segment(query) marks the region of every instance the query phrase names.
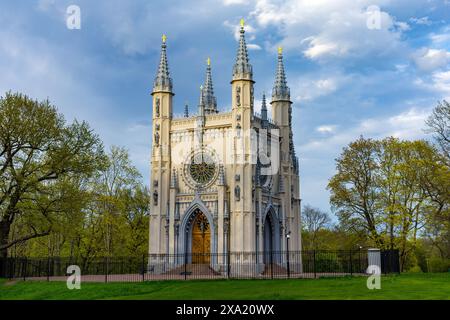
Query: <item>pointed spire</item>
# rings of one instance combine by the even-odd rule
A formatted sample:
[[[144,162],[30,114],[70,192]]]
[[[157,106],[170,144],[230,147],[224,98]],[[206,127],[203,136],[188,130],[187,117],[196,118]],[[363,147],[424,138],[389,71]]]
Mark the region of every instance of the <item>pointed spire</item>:
[[[205,113],[208,114],[213,113],[217,113],[217,105],[216,98],[214,95],[212,80],[211,69],[211,60],[209,57],[207,60],[207,64],[206,77],[204,89],[203,88],[204,95],[203,99],[205,107]]]
[[[267,128],[268,122],[267,109],[266,100],[266,96],[264,91],[262,99],[261,114],[262,126],[263,128]]]
[[[277,100],[285,100],[289,101],[290,99],[290,90],[287,84],[285,73],[283,60],[282,49],[280,46],[278,49],[278,62],[276,75],[272,93],[272,101]]]
[[[252,67],[249,63],[247,48],[245,38],[244,21],[242,18],[241,20],[240,37],[239,41],[239,45],[235,64],[233,68],[233,80],[242,79],[252,79]]]
[[[162,39],[160,61],[156,77],[155,78],[153,88],[153,92],[160,91],[165,91],[172,92],[172,80],[170,76],[167,59],[166,47],[166,43],[167,37],[163,34]]]
[[[189,117],[189,107],[187,103],[185,104],[184,113],[184,117],[187,118]]]

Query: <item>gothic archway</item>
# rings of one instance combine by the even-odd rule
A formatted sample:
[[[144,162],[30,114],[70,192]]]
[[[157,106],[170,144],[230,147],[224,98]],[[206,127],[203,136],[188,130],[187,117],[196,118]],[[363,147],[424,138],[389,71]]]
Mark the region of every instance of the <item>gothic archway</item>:
[[[264,253],[264,263],[270,263],[271,261],[273,249],[274,240],[273,233],[273,223],[272,223],[269,215],[267,215],[264,224],[264,240],[263,245],[264,245],[263,249]]]
[[[263,239],[264,263],[270,263],[270,261],[274,262],[278,261],[279,254],[281,242],[280,244],[280,224],[277,215],[273,206],[269,205],[266,210],[264,217],[263,234],[262,233]]]
[[[182,215],[180,223],[180,232],[177,244],[177,252],[182,253],[178,258],[179,263],[183,264],[186,258],[188,263],[192,263],[193,243],[193,234],[195,237],[196,228],[195,224],[198,214],[201,213],[203,223],[207,222],[209,234],[209,244],[205,246],[204,252],[209,254],[211,258],[209,262],[212,264],[216,263],[216,255],[214,255],[217,249],[217,236],[213,217],[206,206],[200,198],[196,194],[196,196],[183,215]],[[208,243],[207,237],[204,243]],[[183,255],[187,252],[187,256]],[[201,230],[196,229],[201,232]]]
[[[206,217],[200,209],[196,209],[193,214],[195,217],[192,223],[191,229],[191,237],[192,259],[192,263],[206,264],[210,262],[211,233],[210,226],[208,221]]]

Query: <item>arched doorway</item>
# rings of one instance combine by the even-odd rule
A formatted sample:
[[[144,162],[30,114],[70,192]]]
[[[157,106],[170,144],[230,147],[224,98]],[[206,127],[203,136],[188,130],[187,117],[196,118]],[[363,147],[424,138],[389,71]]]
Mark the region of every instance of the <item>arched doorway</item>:
[[[270,217],[269,213],[266,217],[264,224],[264,263],[271,263],[271,257],[273,249],[274,249],[273,244],[273,224],[270,218]]]
[[[203,264],[208,264],[210,261],[211,232],[209,223],[207,217],[197,208],[194,213],[195,217],[192,223],[192,242],[191,246],[192,250],[192,263]]]

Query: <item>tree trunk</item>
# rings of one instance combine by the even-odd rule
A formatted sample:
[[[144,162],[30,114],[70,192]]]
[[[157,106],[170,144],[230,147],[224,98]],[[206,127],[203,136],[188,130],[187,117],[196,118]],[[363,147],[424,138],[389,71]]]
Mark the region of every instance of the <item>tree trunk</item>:
[[[7,258],[8,252],[7,248],[6,247],[8,245],[9,239],[9,235],[11,227],[11,223],[7,220],[2,220],[4,221],[0,221],[0,248],[5,247],[5,248],[4,249],[0,249],[0,258]]]

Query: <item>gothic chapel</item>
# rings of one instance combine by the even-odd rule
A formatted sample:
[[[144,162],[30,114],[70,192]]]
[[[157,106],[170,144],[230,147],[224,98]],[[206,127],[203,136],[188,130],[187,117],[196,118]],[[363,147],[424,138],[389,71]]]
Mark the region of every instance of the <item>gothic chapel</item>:
[[[259,265],[263,271],[266,255],[254,252],[301,251],[299,177],[299,165],[294,148],[292,129],[292,104],[286,80],[281,47],[279,48],[271,102],[272,119],[268,118],[266,98],[263,94],[260,114],[254,113],[254,85],[252,67],[249,61],[245,37],[244,24],[241,20],[240,37],[231,82],[232,110],[227,112],[219,112],[213,90],[211,62],[208,58],[205,83],[201,87],[197,114],[190,114],[187,105],[183,117],[173,117],[173,88],[168,66],[166,36],[162,40],[160,60],[152,92],[153,106],[152,113],[151,192],[149,242],[149,271],[166,272],[168,258],[175,267],[188,259],[191,264],[208,264],[220,273],[227,259],[240,259],[239,264],[246,263],[250,266]],[[229,254],[241,253],[235,256]]]

